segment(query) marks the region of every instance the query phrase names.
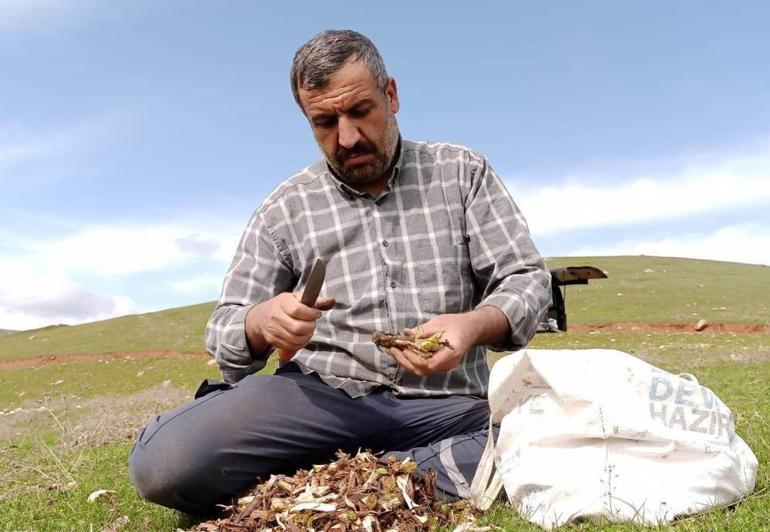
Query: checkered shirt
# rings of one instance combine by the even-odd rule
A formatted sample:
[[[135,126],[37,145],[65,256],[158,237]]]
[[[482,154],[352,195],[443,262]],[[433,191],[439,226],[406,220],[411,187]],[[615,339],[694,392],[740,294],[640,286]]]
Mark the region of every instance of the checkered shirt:
[[[322,315],[309,345],[292,358],[304,373],[315,372],[328,384],[358,398],[383,385],[403,396],[435,396],[458,394],[486,397],[489,373],[485,347],[479,346],[468,352],[455,370],[422,378],[407,372],[370,340],[373,330],[397,331],[418,325],[439,314],[469,311],[483,305],[494,305],[506,315],[512,332],[506,343],[490,347],[501,351],[522,348],[534,335],[538,318],[550,302],[550,276],[530,238],[526,222],[505,187],[484,156],[456,144],[400,141],[400,154],[389,183],[378,198],[359,193],[337,179],[323,159],[282,183],[257,210],[248,223],[226,277],[219,302],[206,328],[206,348],[216,358],[225,380],[232,383],[263,368],[270,353],[250,353],[244,330],[245,317],[251,306],[284,292],[303,290],[317,256],[327,261],[327,274],[321,295],[336,298],[336,306]]]

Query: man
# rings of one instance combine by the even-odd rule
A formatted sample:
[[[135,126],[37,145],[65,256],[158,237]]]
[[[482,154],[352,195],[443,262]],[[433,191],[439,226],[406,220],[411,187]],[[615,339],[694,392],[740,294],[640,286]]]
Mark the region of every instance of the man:
[[[297,50],[290,75],[295,97],[325,158],[287,180],[256,210],[245,231],[225,279],[222,294],[206,330],[207,349],[215,356],[227,384],[168,414],[155,417],[141,433],[130,457],[130,476],[143,498],[190,513],[206,513],[271,473],[285,473],[332,459],[338,449],[352,452],[366,448],[415,459],[420,473],[435,469],[439,489],[449,496],[465,497],[484,446],[488,421],[486,345],[503,351],[524,347],[534,334],[539,314],[549,305],[550,277],[528,234],[524,219],[484,157],[461,146],[401,140],[395,117],[399,107],[396,82],[388,76],[378,51],[365,36],[351,31],[325,31]],[[380,350],[370,341],[373,330],[399,331],[418,328],[425,336],[441,330],[450,344],[426,361],[410,350]],[[328,263],[323,295],[314,309],[300,303],[299,295],[318,256]],[[253,377],[277,347],[283,363],[274,376]]]

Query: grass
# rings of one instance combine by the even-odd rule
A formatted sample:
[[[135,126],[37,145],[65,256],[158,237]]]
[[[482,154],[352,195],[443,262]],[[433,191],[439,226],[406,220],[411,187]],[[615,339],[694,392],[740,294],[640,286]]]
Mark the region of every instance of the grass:
[[[189,519],[160,507],[144,503],[137,498],[127,480],[127,462],[130,444],[119,443],[85,449],[77,468],[72,474],[77,484],[70,489],[38,489],[0,502],[0,515],[4,516],[6,530],[22,529],[29,530],[89,530],[95,528],[109,527],[124,516],[128,517],[128,530],[172,530],[188,524]],[[98,499],[92,503],[86,502],[89,494],[99,489],[110,489],[117,493]],[[74,458],[64,454],[63,460]],[[54,464],[47,469],[56,469]]]
[[[127,517],[126,530],[173,530],[190,526],[191,521],[183,515],[143,502],[135,495],[127,477],[127,458],[135,432],[153,412],[164,410],[190,396],[203,378],[218,376],[205,355],[177,355],[145,359],[108,358],[89,361],[74,360],[27,369],[0,369],[0,530],[82,530],[120,527]],[[766,467],[770,454],[770,334],[736,334],[724,332],[650,332],[608,329],[536,336],[531,348],[614,348],[630,352],[668,371],[693,373],[724,400],[734,413],[737,431],[755,452],[760,463],[756,494],[732,510],[720,510],[676,523],[675,528],[686,531],[727,530],[770,530],[770,473]],[[582,287],[569,287],[567,305],[571,324],[618,322],[691,322],[696,316],[728,323],[766,323],[770,321],[761,290],[757,290],[754,281],[766,279],[768,268],[722,263],[649,258],[579,258],[548,261],[551,266],[591,264],[607,270],[611,278]],[[138,351],[164,349],[188,353],[200,349],[201,333],[212,306],[208,304],[72,327],[57,327],[19,333],[0,338],[0,360],[53,354],[45,348],[57,344],[58,354]],[[518,517],[512,508],[499,504],[481,517],[480,524],[496,525],[506,530],[540,530]],[[571,524],[567,530],[638,530],[632,525]],[[87,503],[88,494],[97,489],[115,490],[115,494]],[[658,282],[647,281],[658,275]]]
[[[203,349],[203,334],[206,322],[214,307],[214,302],[200,304],[151,313],[133,315],[75,326],[57,325],[34,330],[16,332],[0,338],[0,360],[12,360],[47,355],[59,355],[77,353],[88,353],[103,354],[121,352],[137,352],[153,350],[168,350],[182,353],[199,352]]]
[[[0,405],[7,409],[26,404],[33,404],[48,396],[62,396],[83,399],[105,395],[127,395],[169,380],[169,384],[191,390],[205,377],[218,378],[218,372],[215,367],[207,366],[208,357],[201,355],[172,355],[164,357],[137,360],[125,359],[107,359],[92,361],[76,361],[45,365],[40,367],[7,369],[0,372]]]
[[[770,323],[770,303],[766,289],[770,284],[770,267],[725,262],[653,257],[573,257],[548,259],[548,267],[592,265],[609,274],[607,279],[590,281],[588,285],[567,286],[566,304],[570,324],[624,322],[669,323],[694,323],[703,318],[713,322],[730,323],[765,324]]]
[[[570,265],[593,265],[608,273],[609,279],[591,281],[588,285],[567,286],[567,309],[570,324],[598,324],[614,322],[693,323],[702,318],[723,323],[766,324],[770,322],[770,302],[761,288],[770,286],[770,267],[722,262],[653,257],[574,257],[548,259],[548,266],[552,268]],[[62,355],[74,353],[105,353],[163,350],[185,353],[200,352],[203,348],[202,337],[206,322],[214,307],[213,301],[202,304],[96,322],[77,326],[54,326],[0,336],[0,361],[48,355]]]

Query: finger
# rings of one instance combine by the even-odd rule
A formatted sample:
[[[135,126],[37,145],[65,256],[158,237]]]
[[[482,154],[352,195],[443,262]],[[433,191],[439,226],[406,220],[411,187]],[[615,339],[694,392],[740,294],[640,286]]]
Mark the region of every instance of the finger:
[[[321,311],[317,309],[305,305],[295,298],[285,298],[281,304],[281,309],[283,313],[292,318],[297,320],[308,321],[314,321],[321,317]]]
[[[429,375],[433,373],[432,369],[429,363],[430,359],[423,358],[420,354],[410,349],[403,350],[404,357],[408,360],[411,365],[416,369],[419,375]]]
[[[438,351],[430,358],[426,362],[432,373],[442,373],[455,368],[459,362],[456,358],[456,354],[454,351],[447,348],[443,348]]]
[[[284,349],[288,351],[295,351],[307,345],[312,337],[315,329],[312,327],[308,330],[296,333],[287,329],[280,323],[272,323],[267,330],[266,340],[272,345],[278,348]],[[307,322],[298,322],[302,324]]]
[[[322,311],[329,310],[336,305],[336,299],[329,297],[319,297],[315,304],[315,308]]]
[[[304,321],[286,317],[277,321],[280,328],[291,336],[300,337],[312,334],[316,327],[316,323],[315,320],[311,321]]]
[[[403,351],[395,348],[391,348],[386,351],[406,370],[411,373],[419,375],[418,371],[405,356]]]
[[[402,333],[409,336],[413,336],[417,338],[426,338],[431,336],[437,332],[436,328],[432,325],[431,320],[414,328],[405,328]]]

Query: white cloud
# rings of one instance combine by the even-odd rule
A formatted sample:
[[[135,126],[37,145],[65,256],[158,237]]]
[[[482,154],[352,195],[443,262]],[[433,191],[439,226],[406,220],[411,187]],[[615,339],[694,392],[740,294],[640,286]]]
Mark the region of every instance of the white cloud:
[[[182,294],[205,294],[211,298],[217,298],[222,285],[224,276],[222,275],[215,276],[215,275],[208,276],[202,275],[176,281],[170,284],[171,289],[176,292]]]
[[[58,240],[46,241],[16,241],[12,243],[14,252],[0,255],[0,328],[11,329],[37,327],[53,323],[73,324],[102,319],[139,311],[138,305],[130,297],[89,288],[89,283],[97,282],[101,285],[125,286],[134,275],[208,269],[221,268],[223,273],[237,245],[240,228],[208,225],[204,228],[181,224],[134,227],[106,226],[89,229]],[[177,293],[195,295],[211,292],[215,298],[224,274],[218,278],[192,275],[171,285],[168,289]]]
[[[44,244],[38,253],[47,255],[66,271],[102,275],[117,275],[143,272],[163,269],[183,257],[185,253],[175,244],[180,232],[170,227],[124,228],[106,227],[86,231],[56,242]]]
[[[697,233],[679,235],[657,240],[629,240],[606,246],[586,246],[571,250],[567,255],[572,256],[642,255],[681,257],[770,265],[770,225],[750,224],[741,224],[724,227],[709,234]]]
[[[106,276],[156,271],[179,265],[195,257],[209,258],[215,261],[222,261],[224,255],[231,256],[237,243],[236,232],[215,232],[182,225],[157,225],[141,227],[101,227],[87,230],[54,242],[38,243],[36,254],[55,261],[59,268],[69,272]]]
[[[532,232],[536,237],[573,229],[608,226],[620,226],[660,220],[672,220],[705,213],[748,208],[770,204],[770,146],[766,145],[750,154],[735,154],[706,158],[681,165],[676,169],[650,176],[619,176],[613,184],[597,183],[596,177],[591,175],[567,178],[562,183],[534,185],[530,182],[508,180],[507,184],[526,216]]]
[[[18,265],[11,267],[4,265],[0,270],[0,327],[7,329],[26,329],[39,327],[51,324],[74,324],[104,319],[136,312],[138,308],[131,298],[121,295],[112,295],[92,291],[61,274],[51,273],[45,277],[18,270]]]

